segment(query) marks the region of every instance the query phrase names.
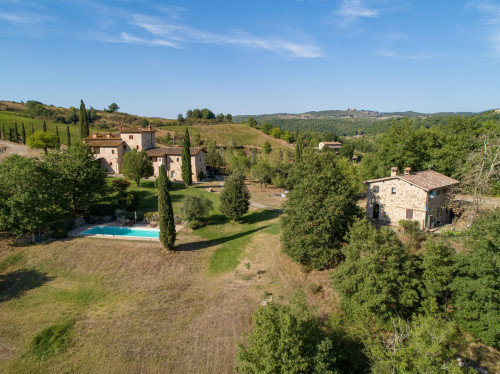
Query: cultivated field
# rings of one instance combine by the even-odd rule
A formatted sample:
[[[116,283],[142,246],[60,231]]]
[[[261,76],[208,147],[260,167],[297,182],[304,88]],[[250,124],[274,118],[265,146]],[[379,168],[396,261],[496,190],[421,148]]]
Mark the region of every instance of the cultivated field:
[[[258,130],[245,125],[237,124],[229,124],[206,125],[193,125],[189,126],[190,135],[200,134],[201,139],[205,141],[215,141],[220,146],[226,146],[231,138],[238,145],[244,145],[248,147],[252,147],[260,148],[267,139],[271,144],[272,148],[277,148],[292,149],[293,145],[265,134]],[[185,126],[175,126],[162,126],[157,136],[164,136],[168,131],[173,138],[175,132],[176,138],[180,139],[183,135],[185,130]]]

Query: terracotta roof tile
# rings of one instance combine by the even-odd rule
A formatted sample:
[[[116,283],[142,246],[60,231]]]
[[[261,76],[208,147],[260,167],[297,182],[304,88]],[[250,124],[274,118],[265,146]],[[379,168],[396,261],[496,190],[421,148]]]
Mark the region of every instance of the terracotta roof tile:
[[[432,170],[425,171],[417,172],[414,173],[397,175],[397,176],[381,178],[365,181],[366,184],[382,181],[394,179],[400,179],[415,185],[428,191],[440,188],[451,186],[459,183],[459,181]]]
[[[149,156],[153,156],[176,155],[181,155],[182,153],[182,147],[167,147],[163,148],[156,148],[148,150],[146,152]],[[190,150],[191,155],[195,155],[204,150],[200,147],[191,147]]]
[[[128,134],[129,133],[134,133],[151,132],[157,132],[156,130],[146,129],[128,128],[124,128],[119,130],[120,133]]]
[[[94,147],[116,147],[122,144],[124,140],[118,139],[86,139],[85,142],[86,145]]]

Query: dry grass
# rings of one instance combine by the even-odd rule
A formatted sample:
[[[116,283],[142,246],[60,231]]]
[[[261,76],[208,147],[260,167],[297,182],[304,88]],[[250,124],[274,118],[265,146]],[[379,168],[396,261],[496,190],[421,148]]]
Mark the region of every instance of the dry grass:
[[[277,230],[264,229],[247,236],[244,254],[236,270],[218,275],[209,274],[209,259],[218,246],[207,245],[207,241],[187,230],[179,234],[178,243],[183,251],[168,254],[157,242],[137,242],[82,238],[24,247],[14,247],[4,239],[0,239],[0,261],[10,254],[21,252],[23,256],[0,272],[0,285],[9,276],[24,268],[44,279],[35,286],[19,291],[8,288],[9,297],[0,302],[0,372],[29,372],[38,371],[46,373],[76,372],[85,373],[164,372],[187,373],[230,373],[234,367],[237,343],[244,341],[244,334],[251,329],[251,315],[260,305],[265,290],[272,293],[275,298],[287,298],[298,287],[305,287],[313,280],[324,287],[328,284],[328,273],[305,274],[281,252]],[[29,346],[34,336],[45,327],[69,319],[76,319],[70,344],[66,349],[44,361],[39,361],[29,354]],[[311,300],[330,303],[328,295],[310,295]],[[247,262],[251,263],[248,269],[243,265]],[[266,223],[276,223],[276,219]]]

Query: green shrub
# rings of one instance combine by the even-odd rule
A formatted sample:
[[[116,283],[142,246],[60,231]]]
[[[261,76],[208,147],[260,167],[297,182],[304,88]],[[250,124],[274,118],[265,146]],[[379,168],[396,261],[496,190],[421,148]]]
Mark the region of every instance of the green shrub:
[[[93,215],[102,216],[112,215],[115,211],[117,207],[117,204],[113,202],[99,202],[99,203],[91,205],[88,210],[89,210],[89,214]]]
[[[195,230],[204,226],[205,226],[205,223],[201,221],[197,220],[193,220],[189,222],[189,228]]]
[[[180,214],[182,218],[188,221],[198,220],[202,220],[207,218],[209,214],[213,209],[213,205],[211,201],[207,198],[200,196],[186,195],[183,200],[183,205],[180,211]]]
[[[144,215],[145,219],[149,221],[157,221],[158,219],[158,212],[146,212]]]
[[[43,360],[61,351],[68,344],[74,324],[74,320],[71,320],[60,323],[51,325],[38,333],[34,338],[31,344],[31,351],[38,359]]]

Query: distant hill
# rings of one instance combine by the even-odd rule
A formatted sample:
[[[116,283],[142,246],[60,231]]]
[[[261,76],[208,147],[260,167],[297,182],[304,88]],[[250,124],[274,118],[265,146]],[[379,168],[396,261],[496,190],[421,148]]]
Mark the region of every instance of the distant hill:
[[[456,112],[421,113],[412,111],[400,112],[381,112],[370,110],[359,110],[352,108],[345,110],[335,110],[313,111],[296,114],[284,113],[249,115],[236,115],[232,117],[235,122],[247,121],[250,116],[255,118],[259,124],[267,122],[274,126],[279,126],[283,131],[287,130],[292,131],[311,131],[321,133],[333,133],[343,136],[351,136],[359,133],[370,134],[374,134],[385,132],[390,126],[393,121],[398,121],[406,117],[413,119],[416,127],[424,126],[430,127],[447,121],[450,117],[460,115],[460,116],[491,117],[500,116],[500,114],[493,110],[480,113],[464,112]]]

